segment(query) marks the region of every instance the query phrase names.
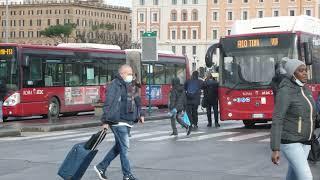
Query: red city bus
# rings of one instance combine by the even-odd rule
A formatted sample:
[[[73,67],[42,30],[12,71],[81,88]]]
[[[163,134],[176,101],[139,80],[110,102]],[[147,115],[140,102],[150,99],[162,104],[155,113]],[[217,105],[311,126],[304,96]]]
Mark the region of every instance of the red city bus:
[[[79,112],[92,111],[94,102],[103,102],[105,99],[105,90],[108,84],[117,73],[119,66],[128,62],[130,58],[137,57],[132,55],[133,53],[118,49],[106,49],[58,47],[30,45],[10,44],[0,43],[0,78],[5,79],[9,93],[4,102],[3,107],[4,119],[11,117],[15,117],[34,116],[38,115],[47,116],[50,112],[51,116],[57,117],[59,114],[74,115]],[[173,77],[179,77],[184,81],[187,76],[187,59],[182,56],[159,54],[159,62],[152,62],[154,67],[151,88],[153,93],[151,103],[155,106],[162,106],[167,105],[168,99],[169,79]],[[142,62],[138,57],[135,61],[135,67],[145,67],[141,64],[151,63],[151,62]],[[143,97],[148,86],[142,86],[142,95]],[[139,72],[145,69],[136,69],[140,76]],[[144,105],[147,105],[147,101],[143,100]],[[146,76],[142,72],[142,77]]]
[[[207,66],[212,66],[212,58],[218,48],[219,50],[219,96],[220,116],[221,120],[243,120],[246,127],[250,127],[259,122],[265,122],[271,120],[272,116],[274,103],[273,92],[271,88],[271,81],[275,74],[275,67],[284,57],[293,58],[297,58],[305,62],[308,68],[309,85],[316,100],[320,89],[320,22],[318,19],[306,16],[298,17],[278,17],[255,19],[243,21],[239,21],[234,24],[231,35],[220,39],[219,43],[213,45],[207,50],[206,61]]]

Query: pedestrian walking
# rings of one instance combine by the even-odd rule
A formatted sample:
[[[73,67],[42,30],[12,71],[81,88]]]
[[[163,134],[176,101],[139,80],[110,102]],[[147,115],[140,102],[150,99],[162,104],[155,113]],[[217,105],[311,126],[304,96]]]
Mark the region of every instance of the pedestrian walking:
[[[173,78],[172,81],[172,88],[170,92],[170,96],[169,109],[171,113],[171,123],[172,131],[171,135],[178,135],[178,132],[176,126],[176,121],[187,130],[187,135],[190,135],[191,131],[189,131],[189,125],[188,125],[181,119],[182,115],[186,109],[186,96],[183,85],[180,84],[180,79],[178,78]]]
[[[110,127],[114,135],[115,140],[115,144],[98,165],[94,166],[94,170],[95,170],[101,180],[107,179],[106,173],[105,173],[111,162],[119,155],[120,155],[121,166],[123,174],[123,180],[136,180],[131,171],[130,163],[128,158],[129,140],[129,130],[132,126],[137,116],[137,107],[134,100],[128,91],[129,86],[133,79],[133,75],[132,68],[128,65],[122,65],[119,69],[119,73],[111,83],[107,90],[106,99],[104,106],[104,112],[102,118],[102,128],[105,129]],[[139,118],[143,124],[144,118],[143,116]]]
[[[200,104],[201,89],[203,88],[203,81],[199,79],[199,75],[198,71],[194,71],[192,74],[191,79],[187,80],[184,85],[185,91],[186,91],[187,101],[187,113],[192,125],[194,129],[197,129],[198,127],[198,107]],[[189,130],[190,132],[192,128],[189,128]]]
[[[3,122],[3,105],[4,99],[7,94],[7,88],[6,83],[4,79],[0,79],[0,122]]]
[[[286,72],[286,77],[281,82],[278,89],[276,99],[272,121],[271,138],[272,162],[277,165],[279,164],[281,150],[289,163],[286,180],[312,180],[313,178],[307,159],[310,149],[311,139],[314,132],[316,116],[316,106],[310,90],[304,85],[307,81],[307,70],[306,66],[302,61],[295,59],[289,59],[285,65],[284,68]]]
[[[217,80],[213,77],[211,73],[208,73],[208,74],[204,83],[204,95],[203,100],[206,107],[207,115],[208,122],[207,127],[212,127],[212,115],[211,110],[213,109],[214,116],[215,122],[215,128],[220,127],[218,116],[218,84]]]

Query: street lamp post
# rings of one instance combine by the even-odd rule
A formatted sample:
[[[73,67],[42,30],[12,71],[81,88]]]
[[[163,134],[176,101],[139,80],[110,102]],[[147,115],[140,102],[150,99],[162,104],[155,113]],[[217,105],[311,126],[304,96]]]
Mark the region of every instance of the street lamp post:
[[[6,43],[10,42],[8,41],[9,31],[8,27],[9,29],[8,24],[8,12],[9,14],[8,5],[8,0],[6,0],[6,30],[5,35],[6,33]]]

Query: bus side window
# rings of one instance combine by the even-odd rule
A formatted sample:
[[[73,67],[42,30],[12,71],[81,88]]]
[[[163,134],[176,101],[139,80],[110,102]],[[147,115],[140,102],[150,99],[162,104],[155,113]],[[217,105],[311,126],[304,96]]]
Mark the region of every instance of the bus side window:
[[[43,64],[42,62],[42,58],[33,56],[30,56],[30,64],[29,66],[24,68],[24,87],[39,87],[44,86],[43,72],[42,69]]]
[[[66,64],[64,65],[65,73],[65,82],[66,86],[78,86],[82,85],[80,77],[81,64],[79,63],[73,63],[71,64]]]
[[[45,86],[64,86],[64,77],[63,68],[63,64],[61,64],[61,60],[55,60],[47,59],[46,62],[45,78]]]
[[[97,85],[99,84],[98,79],[98,67],[94,66],[94,63],[90,64],[83,64],[83,69],[82,73],[83,81],[84,85]]]
[[[156,84],[160,85],[165,84],[165,70],[164,66],[159,64],[155,64],[153,74],[154,72],[154,84]]]
[[[166,84],[171,84],[172,79],[176,77],[175,66],[171,65],[167,65],[166,68],[166,77],[165,75],[166,79]]]
[[[180,83],[183,84],[184,84],[184,83],[186,80],[186,70],[185,66],[176,66],[176,72],[177,76],[180,80]]]

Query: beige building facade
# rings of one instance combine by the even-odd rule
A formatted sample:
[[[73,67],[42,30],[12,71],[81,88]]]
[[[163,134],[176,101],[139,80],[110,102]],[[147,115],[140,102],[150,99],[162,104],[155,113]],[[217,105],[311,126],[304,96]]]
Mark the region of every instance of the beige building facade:
[[[131,42],[131,9],[124,7],[120,7],[110,6],[99,3],[93,3],[73,1],[31,1],[18,4],[10,4],[9,7],[8,25],[9,31],[9,42],[36,44],[55,45],[62,41],[58,38],[48,38],[41,35],[40,31],[50,26],[60,24],[62,25],[72,23],[76,25],[76,27],[68,39],[68,42],[92,42],[108,44],[116,44],[128,48]],[[3,43],[5,40],[6,34],[6,10],[4,5],[0,5],[0,36]],[[94,29],[93,27],[100,27],[101,24],[111,24],[113,29],[98,28]]]
[[[276,16],[295,16],[304,14],[316,17],[319,17],[318,8],[318,0],[133,0],[132,9],[132,39],[134,43],[141,44],[141,37],[144,32],[149,31],[156,31],[158,35],[158,49],[172,51],[177,54],[182,54],[187,55],[190,61],[190,67],[197,69],[206,65],[204,61],[206,51],[210,45],[218,41],[220,37],[228,35],[231,31],[231,26],[235,20]],[[218,63],[217,58],[213,60]]]

